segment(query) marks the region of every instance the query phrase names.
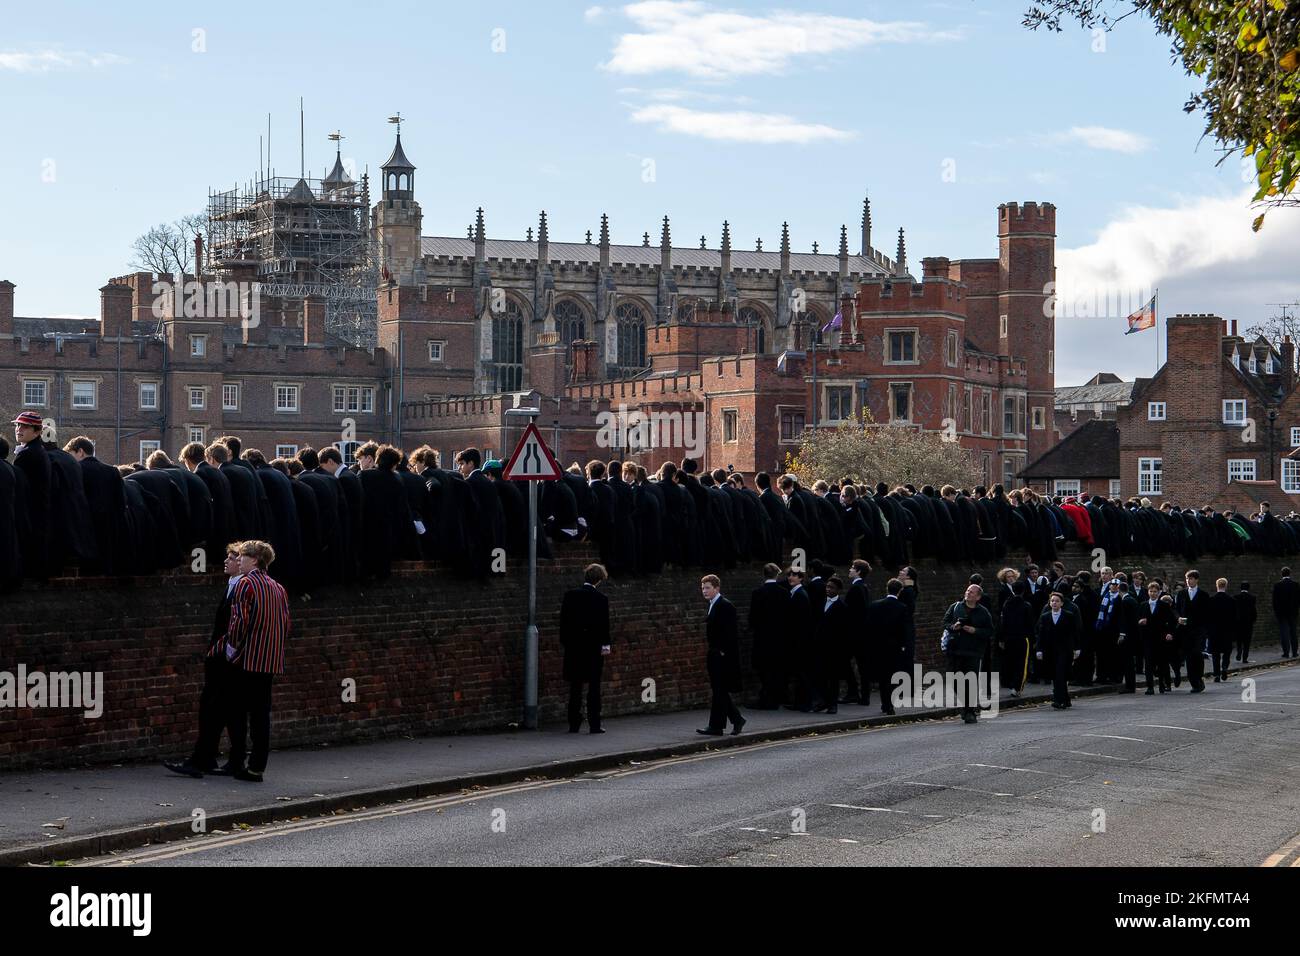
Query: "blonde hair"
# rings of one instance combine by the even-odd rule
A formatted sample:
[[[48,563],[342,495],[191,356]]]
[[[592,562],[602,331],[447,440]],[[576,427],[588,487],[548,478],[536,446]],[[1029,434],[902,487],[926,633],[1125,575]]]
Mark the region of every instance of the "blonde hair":
[[[238,544],[238,553],[242,556],[253,557],[257,562],[260,569],[265,570],[275,561],[275,553],[273,547],[268,542],[257,540],[249,540]]]

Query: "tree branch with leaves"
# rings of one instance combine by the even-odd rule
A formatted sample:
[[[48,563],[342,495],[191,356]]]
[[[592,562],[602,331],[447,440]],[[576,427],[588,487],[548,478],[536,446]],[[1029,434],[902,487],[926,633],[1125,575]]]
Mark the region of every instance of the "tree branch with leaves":
[[[1300,204],[1297,192],[1300,176],[1300,3],[1287,0],[1037,0],[1025,14],[1023,22],[1027,28],[1061,32],[1064,22],[1075,21],[1085,29],[1113,30],[1118,23],[1137,13],[1150,18],[1158,33],[1171,39],[1171,58],[1204,84],[1201,90],[1190,95],[1184,111],[1202,113],[1206,118],[1205,135],[1215,138],[1223,153],[1218,164],[1239,153],[1254,160],[1256,188],[1253,201],[1261,211],[1252,226],[1258,232],[1269,209]]]

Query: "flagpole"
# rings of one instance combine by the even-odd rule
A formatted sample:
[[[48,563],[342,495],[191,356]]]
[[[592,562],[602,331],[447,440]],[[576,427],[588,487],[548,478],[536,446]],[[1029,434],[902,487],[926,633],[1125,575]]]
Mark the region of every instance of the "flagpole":
[[[1155,370],[1158,374],[1160,366],[1159,356],[1160,352],[1159,345],[1159,335],[1160,331],[1159,324],[1158,291],[1158,286],[1154,294],[1154,304],[1156,336],[1156,355]]]

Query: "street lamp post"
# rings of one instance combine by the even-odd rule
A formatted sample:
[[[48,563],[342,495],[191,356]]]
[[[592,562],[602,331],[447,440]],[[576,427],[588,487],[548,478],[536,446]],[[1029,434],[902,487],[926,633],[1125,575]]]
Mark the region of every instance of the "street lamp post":
[[[528,614],[524,646],[524,712],[523,725],[525,729],[538,729],[538,674],[539,638],[536,620],[537,534],[537,480],[528,480],[529,545],[528,550]],[[528,418],[528,424],[534,424],[540,412],[540,408],[516,408],[506,410],[505,417]]]

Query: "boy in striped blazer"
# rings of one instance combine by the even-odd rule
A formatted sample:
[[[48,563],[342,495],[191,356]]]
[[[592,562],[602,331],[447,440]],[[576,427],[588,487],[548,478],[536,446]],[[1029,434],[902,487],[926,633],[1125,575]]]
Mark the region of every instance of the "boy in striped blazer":
[[[271,696],[274,676],[283,673],[285,648],[291,627],[288,599],[284,588],[266,572],[275,558],[273,547],[264,541],[251,540],[239,545],[241,576],[231,596],[230,626],[218,647],[234,668],[230,719],[232,776],[243,781],[262,782],[270,750]],[[244,764],[245,728],[253,740],[246,768]]]

